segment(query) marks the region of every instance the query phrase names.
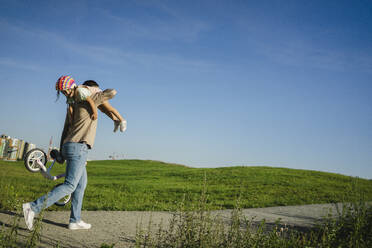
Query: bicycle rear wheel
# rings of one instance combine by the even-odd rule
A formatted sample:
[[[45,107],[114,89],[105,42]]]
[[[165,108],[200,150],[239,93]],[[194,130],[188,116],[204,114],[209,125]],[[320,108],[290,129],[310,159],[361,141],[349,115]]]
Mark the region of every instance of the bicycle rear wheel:
[[[71,194],[70,194],[66,196],[59,200],[60,201],[55,202],[55,205],[60,206],[65,206],[71,199]],[[63,184],[64,183],[60,183],[55,186],[53,187],[55,188]]]
[[[44,151],[38,148],[34,148],[28,152],[27,153],[24,158],[24,164],[27,170],[33,173],[40,171],[40,166],[35,162],[38,160],[45,165],[46,165],[47,161],[47,157]]]

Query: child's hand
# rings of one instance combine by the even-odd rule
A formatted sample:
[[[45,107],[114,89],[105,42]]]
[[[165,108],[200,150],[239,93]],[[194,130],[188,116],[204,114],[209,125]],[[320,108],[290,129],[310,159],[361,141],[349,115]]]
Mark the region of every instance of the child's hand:
[[[92,121],[93,120],[96,120],[97,118],[97,112],[94,112],[91,116]]]
[[[91,109],[92,113],[91,118],[92,120],[96,120],[97,118],[97,109],[93,101],[90,97],[87,97],[86,100],[88,103]]]

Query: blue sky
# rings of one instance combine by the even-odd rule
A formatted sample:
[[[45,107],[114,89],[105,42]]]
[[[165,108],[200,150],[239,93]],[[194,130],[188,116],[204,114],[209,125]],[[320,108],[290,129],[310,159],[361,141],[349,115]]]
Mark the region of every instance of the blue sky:
[[[367,0],[349,1],[122,1],[0,1],[0,90],[0,133],[32,142],[43,148],[47,147],[50,137],[54,137],[54,145],[58,146],[66,109],[65,101],[62,97],[56,102],[55,81],[61,75],[70,74],[80,83],[89,79],[95,80],[104,88],[116,88],[119,94],[110,102],[128,121],[127,133],[112,133],[113,122],[100,112],[95,145],[89,155],[90,159],[107,159],[112,153],[119,157],[158,160],[196,167],[211,167],[245,165],[262,165],[326,171],[372,179],[372,2]]]

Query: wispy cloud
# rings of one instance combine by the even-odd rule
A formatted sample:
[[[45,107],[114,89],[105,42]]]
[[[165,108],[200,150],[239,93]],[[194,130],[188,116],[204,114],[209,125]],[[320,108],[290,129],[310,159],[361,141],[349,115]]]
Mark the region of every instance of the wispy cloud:
[[[43,67],[39,65],[34,62],[30,62],[23,60],[13,58],[5,57],[0,57],[0,65],[8,67],[11,67],[25,70],[38,71],[42,71],[43,69]]]
[[[61,34],[32,27],[25,25],[17,25],[4,22],[0,22],[0,27],[6,27],[7,30],[17,36],[25,40],[31,40],[36,43],[40,41],[47,41],[48,45],[58,50],[64,49],[64,53],[77,55],[90,61],[94,61],[99,64],[112,65],[118,65],[135,64],[141,66],[155,66],[174,67],[176,66],[204,68],[214,66],[214,64],[210,62],[201,60],[188,59],[178,55],[142,53],[131,51],[125,51],[123,48],[119,47],[100,45],[93,45],[86,43],[79,42],[70,38],[67,38]],[[35,70],[41,67],[24,62],[18,61],[14,58],[3,58],[0,63],[10,66],[16,66],[20,68],[26,68]]]
[[[261,17],[253,16],[251,17],[236,17],[236,22],[240,29],[245,31],[248,42],[256,52],[269,59],[277,63],[294,66],[310,68],[319,68],[340,71],[351,69],[372,73],[372,52],[371,47],[362,47],[346,45],[342,44],[345,34],[355,35],[355,33],[330,27],[325,28],[317,27],[301,27],[269,23],[264,23]],[[341,39],[339,42],[337,36]]]
[[[301,42],[281,43],[282,44],[274,43],[261,43],[257,46],[260,47],[260,52],[270,59],[279,63],[296,66],[302,66],[326,69],[340,71],[351,69],[352,70],[359,70],[371,73],[372,71],[372,56],[371,54],[348,50],[326,49],[319,46],[317,47],[305,41],[299,41]]]
[[[101,9],[100,11],[102,15],[110,20],[115,22],[119,25],[121,30],[130,38],[138,38],[150,40],[171,41],[175,40],[183,42],[194,42],[198,40],[201,34],[209,29],[209,24],[202,20],[190,18],[180,15],[178,15],[168,7],[164,5],[159,5],[163,12],[167,14],[168,18],[167,19],[151,16],[153,17],[146,17],[151,19],[145,24],[143,24],[136,19],[132,19],[125,17],[118,16],[112,13],[112,11]]]

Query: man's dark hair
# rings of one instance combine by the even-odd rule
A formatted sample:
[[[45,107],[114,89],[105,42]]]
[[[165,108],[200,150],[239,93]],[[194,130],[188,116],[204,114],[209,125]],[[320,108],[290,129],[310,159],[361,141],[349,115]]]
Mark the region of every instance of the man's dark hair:
[[[96,82],[92,80],[88,80],[84,82],[83,85],[88,86],[95,87],[99,87],[98,83],[96,83]]]

